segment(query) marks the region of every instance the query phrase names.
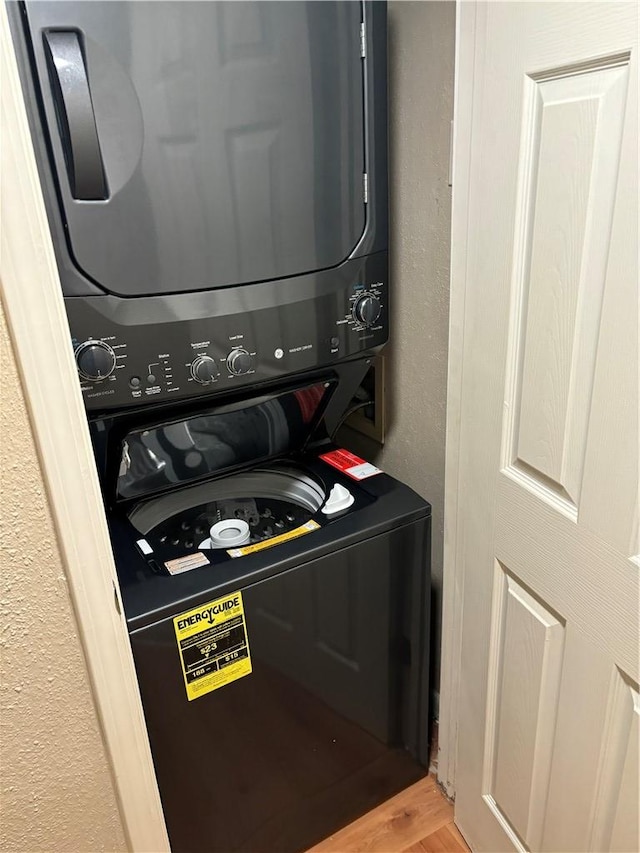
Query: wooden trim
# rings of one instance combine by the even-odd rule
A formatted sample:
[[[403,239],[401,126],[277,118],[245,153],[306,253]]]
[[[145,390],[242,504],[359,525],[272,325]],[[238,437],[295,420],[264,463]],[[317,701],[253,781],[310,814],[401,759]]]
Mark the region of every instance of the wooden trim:
[[[462,631],[462,598],[464,567],[458,557],[459,519],[460,424],[461,420],[465,307],[467,279],[467,217],[472,150],[471,141],[471,122],[473,106],[476,33],[480,26],[478,6],[465,0],[457,0],[454,111],[450,303],[445,488],[444,527],[442,645],[439,728],[438,780],[451,798],[455,795],[458,710],[460,682],[460,662]]]
[[[2,296],[45,480],[98,713],[110,762],[128,844],[133,851],[170,851],[126,627],[121,611],[117,579],[85,416],[70,344],[70,336],[6,12],[3,3],[0,11],[2,158],[1,170],[3,203],[1,280]]]

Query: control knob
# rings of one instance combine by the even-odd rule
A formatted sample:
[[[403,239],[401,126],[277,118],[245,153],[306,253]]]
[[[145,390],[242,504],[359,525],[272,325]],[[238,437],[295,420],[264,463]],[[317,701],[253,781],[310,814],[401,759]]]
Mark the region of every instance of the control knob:
[[[75,351],[76,364],[81,377],[92,382],[100,382],[109,377],[114,371],[116,363],[116,357],[112,348],[101,340],[88,340],[78,346]]]
[[[381,312],[381,304],[379,298],[373,294],[369,293],[364,293],[358,297],[353,308],[353,315],[356,320],[367,327],[373,325],[379,317]]]
[[[233,349],[227,358],[227,366],[230,372],[235,375],[242,375],[248,373],[252,367],[253,361],[249,353],[244,349]]]
[[[194,380],[201,384],[205,385],[211,383],[218,377],[219,373],[217,366],[213,358],[204,354],[195,358],[191,365],[191,374]]]

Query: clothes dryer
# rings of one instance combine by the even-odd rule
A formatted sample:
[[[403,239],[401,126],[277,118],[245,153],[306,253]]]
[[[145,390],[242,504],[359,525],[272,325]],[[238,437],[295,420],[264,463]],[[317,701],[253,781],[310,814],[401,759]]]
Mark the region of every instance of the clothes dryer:
[[[97,0],[9,0],[14,37],[85,406],[93,412],[199,398],[309,370],[380,348],[388,338],[386,60],[386,2],[340,0],[268,2]]]

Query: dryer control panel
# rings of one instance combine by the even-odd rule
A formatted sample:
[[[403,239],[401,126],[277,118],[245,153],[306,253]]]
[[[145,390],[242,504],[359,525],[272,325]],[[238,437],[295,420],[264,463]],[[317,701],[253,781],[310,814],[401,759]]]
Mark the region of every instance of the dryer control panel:
[[[230,290],[128,300],[112,296],[66,298],[66,302],[79,377],[86,408],[93,411],[127,407],[160,400],[193,398],[312,369],[383,346],[388,337],[388,297],[386,252],[363,258],[354,280],[345,281],[339,270],[280,282],[271,282]],[[353,272],[353,260],[347,266]]]

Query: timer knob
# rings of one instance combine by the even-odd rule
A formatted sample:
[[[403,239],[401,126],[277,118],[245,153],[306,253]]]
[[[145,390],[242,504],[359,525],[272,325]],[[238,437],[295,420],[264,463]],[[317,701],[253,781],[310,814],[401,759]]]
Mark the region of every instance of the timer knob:
[[[219,374],[217,366],[213,358],[209,356],[203,355],[196,358],[191,365],[191,373],[194,380],[201,384],[208,384],[215,380]]]
[[[230,372],[236,375],[242,375],[248,373],[252,367],[253,361],[249,353],[243,349],[233,349],[227,358],[227,365]]]
[[[116,357],[112,348],[101,340],[88,340],[78,346],[75,351],[76,364],[81,377],[92,382],[99,382],[109,377],[115,369]]]
[[[353,315],[356,320],[366,326],[371,326],[379,318],[381,311],[381,304],[379,298],[373,294],[369,293],[365,293],[358,297],[353,308]]]

